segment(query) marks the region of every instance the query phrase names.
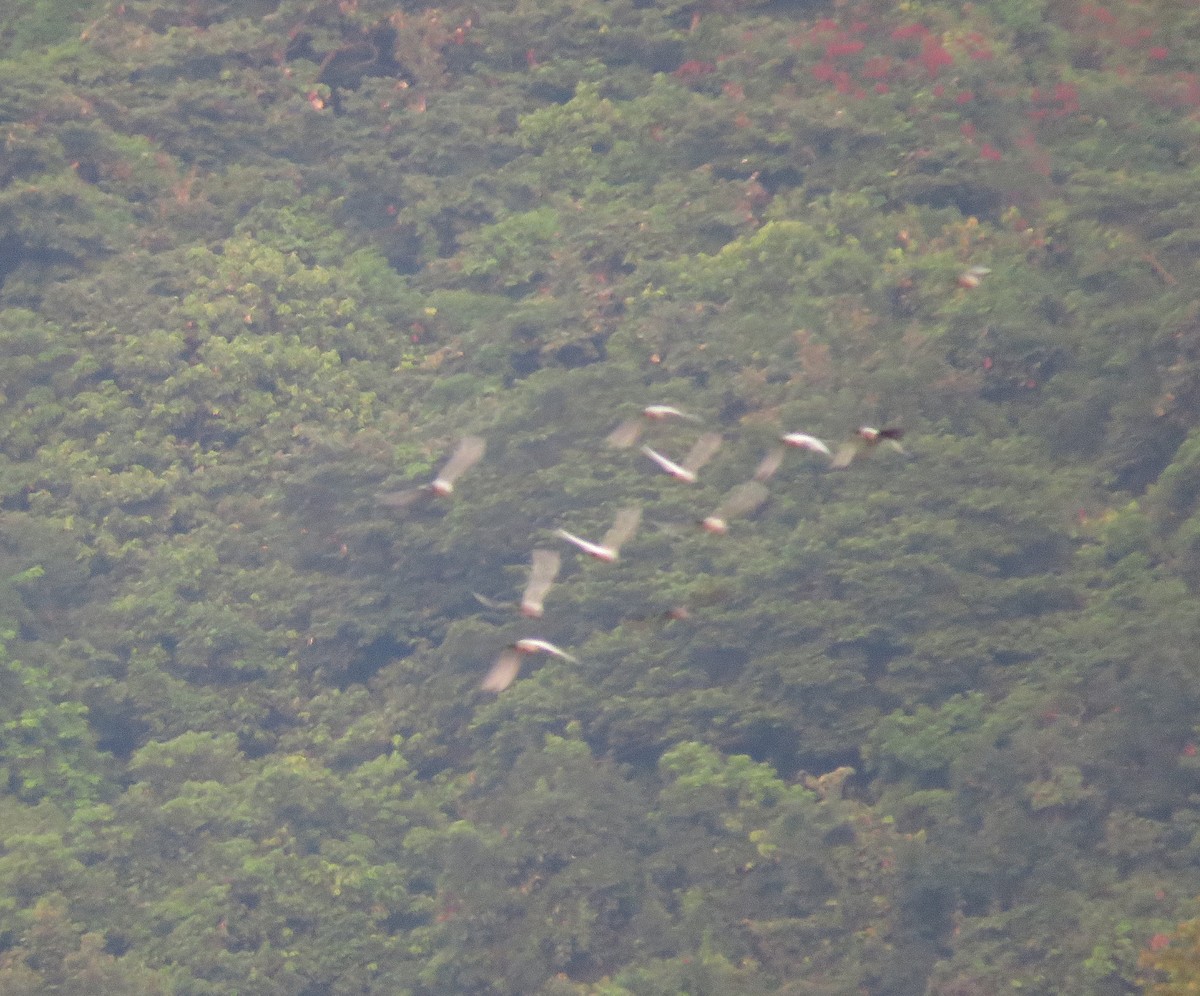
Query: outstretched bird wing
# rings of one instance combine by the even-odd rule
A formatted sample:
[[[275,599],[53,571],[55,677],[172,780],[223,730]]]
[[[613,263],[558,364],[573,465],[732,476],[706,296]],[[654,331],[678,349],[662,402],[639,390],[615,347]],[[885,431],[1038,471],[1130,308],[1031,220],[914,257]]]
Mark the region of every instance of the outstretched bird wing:
[[[719,433],[711,432],[703,435],[699,438],[682,462],[682,466],[688,471],[694,474],[711,460],[721,445],[722,439]]]
[[[674,406],[661,404],[653,404],[643,408],[643,415],[647,418],[659,420],[670,418],[676,418],[693,422],[699,422],[703,420],[698,416],[684,411]]]
[[[843,469],[847,467],[867,449],[867,445],[860,439],[855,439],[843,444],[834,456],[829,465],[831,469]]]
[[[781,438],[782,442],[790,446],[820,453],[826,456],[832,456],[830,449],[822,440],[808,433],[797,432],[785,434]]]
[[[509,687],[518,675],[521,662],[521,655],[515,648],[507,648],[498,657],[483,680],[480,687],[484,691],[498,693]]]
[[[482,458],[486,450],[486,441],[480,436],[467,436],[462,438],[453,454],[438,474],[433,484],[434,489],[440,491],[451,491],[455,482]]]
[[[695,480],[695,475],[685,467],[676,463],[649,446],[645,445],[641,449],[642,453],[652,460],[666,473],[678,479],[690,482]]]
[[[577,658],[548,641],[538,638],[522,638],[514,643],[514,649],[523,653],[533,653],[542,652],[573,663],[579,663]]]
[[[396,491],[375,494],[375,499],[378,504],[384,507],[399,510],[405,510],[431,500],[434,496],[434,492],[430,484]]]
[[[606,438],[606,444],[609,448],[626,449],[633,445],[640,439],[644,428],[642,420],[637,419],[629,419],[619,424],[616,428],[612,430]]]
[[[764,482],[771,479],[779,469],[782,463],[785,453],[784,447],[775,447],[762,458],[753,475],[753,481]]]
[[[769,496],[768,488],[760,481],[752,480],[735,487],[729,491],[714,514],[725,520],[752,514],[765,504]]]
[[[557,551],[539,548],[532,551],[530,577],[521,601],[521,611],[523,615],[539,619],[542,615],[544,600],[556,577],[561,565],[561,556]]]
[[[620,511],[617,515],[613,525],[604,536],[601,545],[612,551],[615,556],[622,545],[629,540],[636,531],[640,523],[642,515],[642,510],[640,506],[630,506]]]

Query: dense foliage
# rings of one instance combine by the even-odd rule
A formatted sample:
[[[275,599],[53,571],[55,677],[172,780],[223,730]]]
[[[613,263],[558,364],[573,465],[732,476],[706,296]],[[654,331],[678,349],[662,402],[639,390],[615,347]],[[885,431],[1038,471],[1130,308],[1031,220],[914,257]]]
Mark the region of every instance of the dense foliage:
[[[0,683],[0,992],[144,994],[904,994],[1188,992],[1200,976],[1200,729],[1200,297],[1200,9],[1170,0],[885,3],[881,0],[454,0],[445,6],[324,0],[21,0],[0,14],[0,616],[7,628]],[[840,440],[861,424],[902,424],[905,448],[832,471],[810,454],[789,454],[762,510],[718,538],[695,528],[785,430]],[[605,433],[651,401],[699,412],[726,443],[691,488],[658,474],[637,451],[605,448]],[[513,613],[532,549],[563,527],[596,537],[632,502],[646,519],[615,565],[567,559],[540,622]],[[484,435],[489,452],[447,499],[397,511],[376,496],[426,481],[463,433]],[[500,648],[531,634],[568,648],[580,663],[539,657],[498,697],[478,685]],[[681,454],[697,432],[685,422],[653,428],[656,447]]]

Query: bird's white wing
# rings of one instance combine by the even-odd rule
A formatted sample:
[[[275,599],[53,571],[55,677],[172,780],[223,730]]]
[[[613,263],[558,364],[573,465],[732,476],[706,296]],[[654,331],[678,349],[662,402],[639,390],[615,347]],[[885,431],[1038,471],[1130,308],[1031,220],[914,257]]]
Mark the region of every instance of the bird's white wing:
[[[608,558],[609,552],[602,545],[594,543],[568,531],[560,528],[555,531],[556,536],[572,544],[585,554],[600,558]]]
[[[438,474],[435,483],[452,486],[461,476],[482,458],[486,450],[486,441],[480,436],[465,436],[459,443],[454,453]]]
[[[710,461],[722,444],[722,438],[719,433],[711,432],[701,436],[694,445],[682,463],[683,468],[694,474]]]
[[[615,518],[614,524],[604,536],[601,545],[609,549],[615,554],[619,551],[620,547],[630,539],[639,527],[642,516],[642,510],[640,506],[630,506],[620,511]]]
[[[854,440],[841,445],[829,464],[831,469],[843,469],[847,467],[867,449],[860,440]]]
[[[606,438],[606,444],[609,448],[624,449],[631,447],[640,439],[644,427],[642,421],[637,419],[629,419],[619,424]]]
[[[761,481],[751,480],[737,486],[729,491],[714,514],[718,517],[725,520],[752,514],[765,504],[769,496],[768,488]]]
[[[820,453],[826,456],[832,456],[831,450],[822,440],[810,434],[797,432],[787,434],[781,437],[783,442],[791,446]]]
[[[514,649],[508,648],[500,654],[483,680],[480,687],[484,691],[495,693],[501,692],[511,685],[518,675],[521,661],[521,654]]]
[[[376,503],[384,507],[399,510],[408,509],[424,501],[431,500],[434,491],[427,485],[423,486],[376,494],[375,499]]]
[[[553,644],[545,640],[534,638],[525,638],[517,641],[516,647],[525,652],[543,652],[572,663],[579,663],[577,658]]]
[[[542,616],[544,599],[551,588],[561,566],[561,555],[556,551],[539,548],[532,552],[530,577],[521,601],[521,611],[524,615],[537,618]]]
[[[471,593],[473,597],[479,604],[488,609],[495,610],[502,610],[511,609],[515,603],[492,599],[478,592],[472,591]]]
[[[758,465],[753,476],[753,481],[764,482],[771,479],[775,475],[782,463],[785,453],[784,447],[775,447],[764,456]]]
[[[657,451],[648,446],[643,446],[641,449],[644,455],[650,458],[666,473],[682,480],[694,480],[694,474],[685,467],[676,463]]]
[[[699,416],[692,414],[670,405],[652,404],[643,408],[643,416],[652,419],[676,418],[693,422],[701,422],[702,420]]]

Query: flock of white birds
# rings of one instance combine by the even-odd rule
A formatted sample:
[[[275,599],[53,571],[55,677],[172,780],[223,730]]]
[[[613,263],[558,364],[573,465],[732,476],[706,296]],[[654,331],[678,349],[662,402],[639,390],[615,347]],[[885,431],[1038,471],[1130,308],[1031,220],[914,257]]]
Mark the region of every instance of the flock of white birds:
[[[862,426],[835,454],[819,437],[801,432],[788,433],[760,462],[752,478],[728,491],[717,508],[699,523],[705,531],[724,535],[733,519],[751,515],[765,504],[769,496],[766,483],[780,467],[789,447],[825,457],[831,469],[842,469],[882,445],[901,453],[902,428]],[[459,478],[484,457],[487,441],[472,434],[461,439],[452,455],[432,481],[419,487],[376,496],[385,507],[404,509],[451,495]],[[479,686],[485,691],[499,694],[511,685],[519,673],[523,656],[542,652],[577,664],[577,657],[541,638],[522,638],[502,650]],[[598,543],[559,528],[554,535],[588,556],[607,563],[616,562],[621,547],[635,534],[641,522],[642,510],[638,505],[620,509],[613,524]],[[717,432],[703,432],[686,455],[678,462],[646,444],[640,451],[661,470],[682,483],[695,484],[700,470],[713,458],[723,440]],[[542,618],[545,600],[561,568],[561,556],[557,550],[536,547],[532,553],[529,578],[518,607],[526,618]],[[700,423],[701,418],[673,406],[657,404],[645,407],[640,416],[620,423],[607,437],[607,446],[624,450],[638,443],[649,423],[672,420]]]

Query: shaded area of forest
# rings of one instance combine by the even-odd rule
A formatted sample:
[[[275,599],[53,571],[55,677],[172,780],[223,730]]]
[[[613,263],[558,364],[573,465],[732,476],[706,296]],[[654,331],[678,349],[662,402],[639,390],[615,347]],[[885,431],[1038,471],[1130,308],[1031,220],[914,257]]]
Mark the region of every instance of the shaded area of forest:
[[[1195,291],[1200,231],[1200,13],[1183,4],[787,2],[772,0],[463,3],[165,0],[23,0],[0,17],[0,621],[0,991],[198,994],[907,994],[1183,992],[1200,977],[1200,729],[1200,312]],[[789,430],[841,442],[861,424],[903,426],[903,447],[833,470],[812,453],[788,453],[763,506],[716,537],[696,526]],[[679,484],[604,436],[652,401],[694,411],[726,441],[694,485]],[[539,621],[515,614],[531,551],[563,528],[598,537],[629,504],[644,508],[643,525],[612,565],[571,555]],[[483,435],[489,451],[445,499],[397,511],[376,496],[425,483],[465,433]],[[500,649],[526,635],[552,640],[579,660],[538,658],[498,697],[478,687]],[[680,420],[648,430],[663,452],[685,453],[698,428]]]

